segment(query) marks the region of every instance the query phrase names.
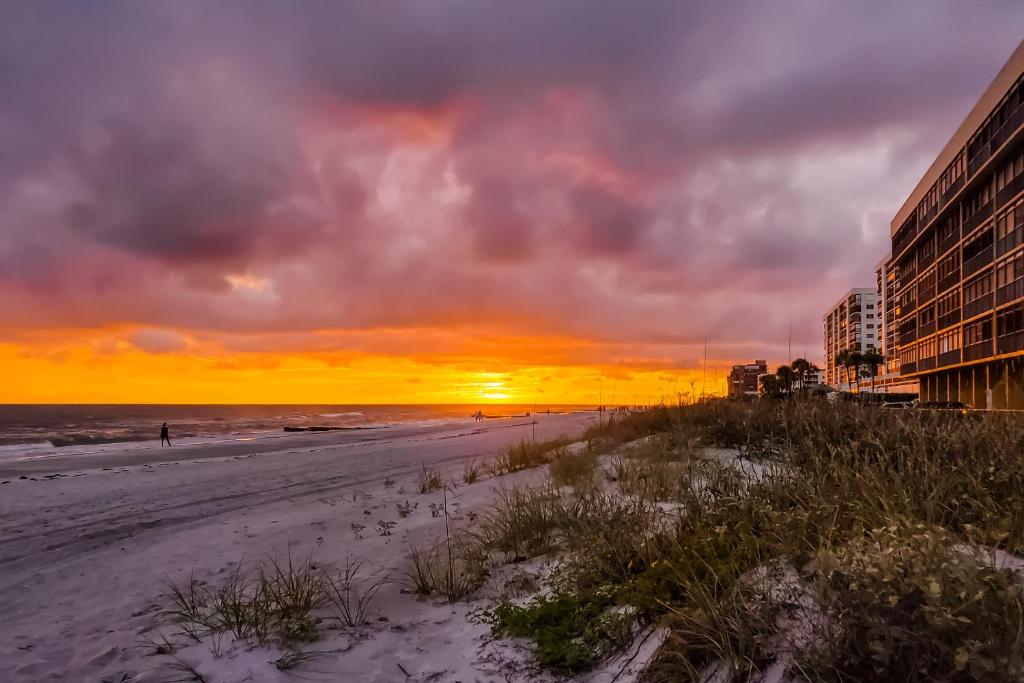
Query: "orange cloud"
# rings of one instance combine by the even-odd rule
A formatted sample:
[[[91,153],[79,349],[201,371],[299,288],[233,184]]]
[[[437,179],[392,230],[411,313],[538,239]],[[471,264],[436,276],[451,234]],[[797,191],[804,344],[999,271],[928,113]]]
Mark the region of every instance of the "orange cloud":
[[[475,337],[468,332],[445,352],[399,354],[353,348],[330,350],[319,344],[324,336],[340,342],[357,340],[366,333],[321,332],[311,336],[306,350],[267,347],[263,350],[233,351],[220,339],[190,335],[188,346],[161,346],[152,350],[127,341],[137,337],[140,330],[123,327],[82,332],[50,331],[34,333],[33,338],[0,344],[0,362],[6,381],[0,389],[0,402],[191,403],[539,403],[610,404],[668,401],[701,389],[699,371],[669,368],[652,360],[647,367],[634,363],[627,369],[601,357],[601,343],[560,339]],[[449,330],[424,330],[419,336],[425,340],[434,335],[438,344],[450,342],[455,334]],[[572,346],[594,361],[571,363]],[[398,337],[399,331],[381,331],[379,338]],[[709,394],[717,387],[712,381],[707,388]],[[166,332],[168,338],[181,333]]]

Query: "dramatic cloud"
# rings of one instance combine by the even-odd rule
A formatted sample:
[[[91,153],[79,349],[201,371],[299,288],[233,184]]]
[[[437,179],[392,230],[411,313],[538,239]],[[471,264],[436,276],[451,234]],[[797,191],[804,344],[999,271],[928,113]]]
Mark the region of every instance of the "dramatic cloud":
[[[410,354],[427,329],[431,355],[465,347],[439,330],[474,330],[473,353],[486,365],[487,338],[578,340],[580,364],[693,367],[710,337],[716,359],[782,358],[790,325],[797,350],[819,357],[821,314],[848,287],[873,285],[873,266],[887,251],[888,222],[938,150],[1020,40],[1024,6],[1018,2],[645,2],[440,0],[436,2],[79,2],[11,3],[0,9],[0,327],[3,338],[38,329],[137,329],[126,341],[148,353],[188,352],[187,339],[216,338],[227,353],[252,344],[301,350],[317,347],[325,330],[344,349],[357,337],[360,352]],[[570,352],[525,342],[500,349],[501,358],[572,364]]]

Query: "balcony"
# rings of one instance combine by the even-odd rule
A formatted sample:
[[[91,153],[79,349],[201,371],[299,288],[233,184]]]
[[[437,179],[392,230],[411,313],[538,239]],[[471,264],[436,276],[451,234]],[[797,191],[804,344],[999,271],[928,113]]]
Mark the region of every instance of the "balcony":
[[[918,327],[918,337],[922,338],[927,336],[935,332],[935,321],[933,320],[926,323],[920,323]]]
[[[944,367],[960,363],[961,359],[961,349],[955,349],[953,350],[938,354],[936,363],[936,367]]]
[[[1022,239],[1024,239],[1024,229],[1017,228],[996,241],[996,256],[998,257],[1007,253],[1022,243]],[[1020,177],[1024,178],[1024,174]]]
[[[935,283],[933,279],[932,283],[926,286],[921,286],[918,295],[918,307],[925,305],[935,297],[936,293]]]
[[[963,188],[964,184],[964,176],[961,175],[943,192],[940,198],[940,204],[943,208],[950,202],[959,190]]]
[[[993,215],[993,203],[990,199],[969,217],[964,219],[962,227],[962,235],[968,235],[977,227]]]
[[[973,157],[967,161],[967,176],[970,177],[974,175],[987,161],[991,155],[991,150],[990,143],[986,143],[980,146]]]
[[[939,241],[937,245],[936,252],[938,255],[942,255],[959,242],[961,236],[959,230],[955,230],[947,236]]]
[[[1021,279],[998,288],[996,292],[996,306],[1005,304],[1024,296],[1024,279]]]
[[[1020,107],[1012,114],[1011,114],[997,132],[993,134],[988,146],[991,152],[997,150],[1008,140],[1024,121],[1024,108]]]
[[[995,208],[998,209],[1004,206],[1019,193],[1024,190],[1024,173],[1016,177],[1000,190],[996,194]]]
[[[963,347],[963,361],[966,362],[984,359],[993,356],[992,340],[989,339],[973,345]]]
[[[939,279],[937,290],[939,293],[944,292],[959,283],[960,279],[960,271],[958,269]]]
[[[922,371],[931,370],[936,367],[936,359],[933,355],[932,357],[919,359],[917,366],[918,371]]]
[[[951,326],[960,322],[961,318],[961,310],[958,308],[955,310],[938,317],[937,329],[941,330]]]
[[[993,293],[989,292],[975,300],[965,303],[963,307],[963,316],[965,320],[982,313],[991,310],[994,306],[994,300]]]
[[[917,362],[906,362],[901,365],[900,370],[900,375],[908,375],[917,372]]]
[[[926,254],[919,255],[918,260],[918,269],[923,270],[934,262],[935,258],[935,252],[931,251]]]
[[[1020,331],[1000,336],[997,338],[997,353],[1002,354],[1011,353],[1024,348],[1024,331]]]
[[[903,227],[894,235],[892,243],[892,253],[894,257],[898,257],[913,241],[917,235],[917,225],[912,216],[912,223],[908,223]]]
[[[993,251],[990,247],[986,247],[983,251],[971,257],[964,260],[962,269],[964,278],[965,278],[980,270],[991,263],[994,259]]]

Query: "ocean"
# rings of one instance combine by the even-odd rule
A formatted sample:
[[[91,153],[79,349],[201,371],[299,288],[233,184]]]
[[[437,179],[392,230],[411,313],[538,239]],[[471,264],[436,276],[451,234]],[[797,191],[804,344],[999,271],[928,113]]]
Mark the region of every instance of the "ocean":
[[[366,429],[406,423],[434,424],[471,422],[473,413],[479,410],[488,418],[496,419],[549,410],[555,412],[593,408],[580,406],[508,405],[473,406],[467,405],[0,405],[0,448],[4,451],[51,450],[72,447],[158,440],[161,423],[168,423],[171,438],[196,442],[283,432],[284,428],[315,427]]]

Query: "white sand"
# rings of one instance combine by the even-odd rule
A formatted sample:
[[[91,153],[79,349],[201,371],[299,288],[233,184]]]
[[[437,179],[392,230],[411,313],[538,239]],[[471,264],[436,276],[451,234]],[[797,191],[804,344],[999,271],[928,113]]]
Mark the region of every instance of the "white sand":
[[[154,445],[99,449],[95,454],[2,463],[0,471],[0,576],[0,681],[173,681],[165,666],[172,659],[154,654],[146,640],[167,604],[161,597],[167,579],[184,582],[191,574],[216,586],[237,562],[313,554],[320,565],[343,565],[347,556],[390,574],[394,581],[379,593],[373,613],[385,617],[360,638],[335,630],[307,648],[323,654],[294,670],[282,673],[271,663],[281,651],[227,644],[217,653],[206,643],[177,651],[213,683],[244,681],[477,681],[540,680],[529,673],[529,658],[504,643],[489,643],[487,626],[467,620],[468,613],[487,605],[486,599],[451,605],[402,593],[408,544],[427,544],[443,532],[444,519],[432,517],[428,505],[441,501],[441,492],[421,495],[415,490],[423,463],[440,468],[458,485],[449,499],[454,525],[467,524],[469,511],[485,511],[497,488],[535,480],[540,472],[526,472],[465,486],[460,480],[464,465],[474,459],[483,462],[515,440],[531,437],[534,427],[527,418],[459,426],[399,427],[363,432],[335,432],[162,449]],[[538,415],[537,439],[579,432],[594,419],[594,414]],[[419,504],[411,516],[401,519],[394,506],[405,500]],[[379,536],[375,529],[378,521],[396,521],[392,536]],[[619,662],[587,678],[611,681]],[[366,526],[357,540],[351,525]],[[388,475],[397,482],[391,489],[382,484]]]

